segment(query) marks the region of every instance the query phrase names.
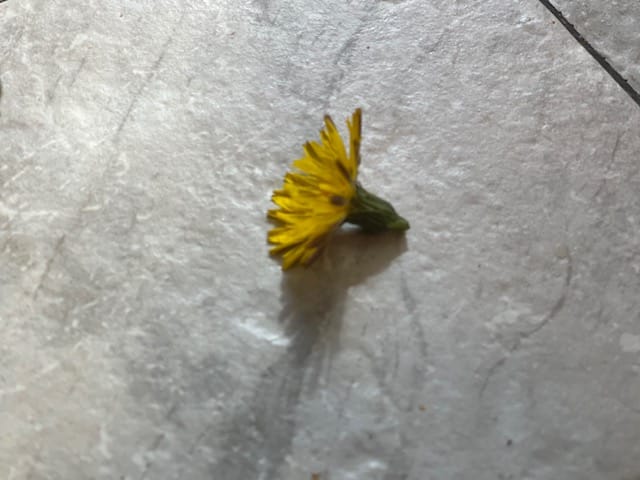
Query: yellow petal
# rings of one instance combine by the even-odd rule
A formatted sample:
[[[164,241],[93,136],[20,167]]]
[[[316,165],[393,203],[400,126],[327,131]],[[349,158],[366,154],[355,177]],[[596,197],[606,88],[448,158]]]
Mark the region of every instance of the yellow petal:
[[[329,116],[325,116],[323,128],[320,132],[320,142],[311,141],[304,143],[304,155],[293,162],[294,170],[285,175],[283,187],[273,193],[272,200],[278,208],[268,211],[268,217],[280,224],[268,232],[268,240],[273,246],[269,253],[282,256],[282,267],[286,270],[298,264],[309,264],[319,255],[331,233],[342,224],[348,213],[351,202],[355,195],[359,153],[361,122],[361,112],[358,108],[347,123],[350,136],[348,157],[343,142],[334,123]]]

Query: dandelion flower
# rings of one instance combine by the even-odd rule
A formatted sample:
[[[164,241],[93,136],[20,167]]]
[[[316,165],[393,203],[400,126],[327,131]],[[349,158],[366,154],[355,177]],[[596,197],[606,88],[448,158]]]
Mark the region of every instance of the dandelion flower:
[[[293,170],[285,175],[283,188],[273,191],[272,201],[279,207],[268,212],[268,217],[279,225],[269,231],[268,240],[273,246],[269,253],[282,256],[282,269],[286,270],[298,264],[309,265],[321,252],[331,234],[345,222],[359,225],[364,231],[373,233],[388,230],[404,231],[409,228],[408,222],[397,214],[391,204],[365,190],[357,181],[358,168],[360,163],[361,119],[361,109],[356,109],[347,125],[349,133],[349,150],[348,155],[342,139],[332,119],[326,115],[324,119],[325,126],[320,133],[320,142],[311,141],[304,144],[304,155],[293,163]]]

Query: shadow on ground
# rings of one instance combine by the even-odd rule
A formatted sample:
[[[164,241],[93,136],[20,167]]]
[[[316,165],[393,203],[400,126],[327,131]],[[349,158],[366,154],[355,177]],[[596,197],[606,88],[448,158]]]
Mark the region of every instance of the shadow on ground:
[[[212,478],[261,478],[267,480],[276,479],[281,465],[290,451],[293,437],[299,426],[296,411],[303,395],[314,395],[331,370],[332,359],[337,351],[347,296],[350,287],[363,283],[369,278],[385,270],[392,261],[407,249],[405,236],[392,233],[371,236],[352,231],[340,231],[332,240],[325,254],[310,268],[294,270],[283,274],[281,300],[283,307],[279,318],[290,341],[280,358],[263,371],[250,399],[233,413],[223,435],[227,440],[225,447],[226,454],[212,468]]]

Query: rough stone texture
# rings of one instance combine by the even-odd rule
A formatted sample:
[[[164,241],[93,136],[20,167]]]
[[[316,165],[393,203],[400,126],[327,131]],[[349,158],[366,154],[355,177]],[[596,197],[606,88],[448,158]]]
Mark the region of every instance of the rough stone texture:
[[[635,479],[640,477],[640,239],[639,109],[537,1],[180,1],[22,0],[0,5],[0,312],[0,479],[282,479],[379,480]],[[405,238],[341,233],[314,268],[285,275],[265,251],[269,197],[305,140],[316,137],[325,111],[341,122],[357,105],[364,108],[363,184],[389,198],[412,225]]]
[[[598,0],[553,0],[553,3],[588,41],[595,47],[630,84],[636,91],[640,93],[640,2],[627,0],[621,0],[609,2]]]

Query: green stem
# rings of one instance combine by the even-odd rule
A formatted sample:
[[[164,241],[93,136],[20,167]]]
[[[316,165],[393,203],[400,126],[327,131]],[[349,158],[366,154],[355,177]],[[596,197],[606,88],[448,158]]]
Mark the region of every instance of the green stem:
[[[358,183],[356,186],[356,195],[352,200],[350,206],[349,213],[345,221],[360,226],[365,232],[374,233],[381,232],[387,230],[404,231],[409,229],[409,223],[403,218],[399,216],[391,204],[385,200],[369,192]]]

